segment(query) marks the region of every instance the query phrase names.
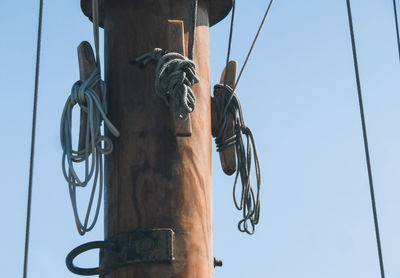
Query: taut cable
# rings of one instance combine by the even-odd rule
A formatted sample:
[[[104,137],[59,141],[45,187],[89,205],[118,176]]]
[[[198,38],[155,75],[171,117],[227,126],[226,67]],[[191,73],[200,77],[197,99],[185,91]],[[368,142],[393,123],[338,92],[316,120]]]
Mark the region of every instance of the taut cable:
[[[373,181],[371,164],[369,151],[367,131],[364,110],[362,94],[361,88],[361,84],[359,72],[357,54],[355,40],[353,24],[350,0],[346,0],[347,2],[347,9],[349,26],[351,38],[353,58],[357,87],[358,96],[360,113],[362,126],[365,153],[368,175],[369,184],[370,192],[373,214],[377,247],[380,267],[381,278],[385,278],[384,265],[382,251],[380,236],[378,220]]]

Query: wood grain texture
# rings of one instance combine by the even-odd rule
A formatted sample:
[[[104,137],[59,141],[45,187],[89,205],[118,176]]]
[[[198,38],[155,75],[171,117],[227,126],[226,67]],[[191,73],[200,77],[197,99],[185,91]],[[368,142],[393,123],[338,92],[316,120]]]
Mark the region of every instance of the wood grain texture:
[[[185,51],[184,30],[184,26],[183,21],[179,20],[168,20],[167,29],[168,46],[167,49],[168,52],[175,52],[186,56]],[[173,122],[175,135],[185,137],[191,136],[192,132],[191,122],[189,113],[187,120],[180,120],[171,110],[171,117]],[[170,102],[170,107],[172,108],[174,104],[172,99]]]
[[[107,85],[110,120],[114,123],[121,133],[120,138],[114,140],[114,152],[106,158],[105,210],[105,237],[108,238],[119,233],[138,229],[155,228],[172,228],[175,233],[175,261],[171,264],[140,264],[123,268],[104,276],[108,278],[209,278],[213,277],[212,210],[211,177],[211,120],[210,101],[208,1],[199,0],[198,21],[195,42],[195,61],[200,82],[193,87],[197,99],[195,111],[191,115],[192,137],[176,137],[170,118],[170,110],[154,91],[154,80],[155,62],[143,69],[129,62],[156,47],[167,49],[168,41],[166,32],[168,19],[183,20],[187,31],[190,27],[189,19],[190,1],[172,0],[155,0],[143,1],[119,0],[117,1],[105,1],[104,11],[105,45],[105,76]]]

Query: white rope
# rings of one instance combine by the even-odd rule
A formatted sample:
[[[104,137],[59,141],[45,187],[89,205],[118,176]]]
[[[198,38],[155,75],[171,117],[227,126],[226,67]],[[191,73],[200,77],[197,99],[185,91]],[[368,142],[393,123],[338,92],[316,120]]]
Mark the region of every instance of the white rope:
[[[103,135],[101,125],[103,121],[108,131],[115,136],[119,137],[118,131],[106,116],[107,109],[105,84],[101,79],[100,68],[98,34],[98,0],[93,0],[93,17],[94,35],[96,58],[96,68],[88,79],[83,82],[77,81],[72,88],[71,93],[66,102],[62,115],[60,131],[61,146],[63,150],[62,165],[63,174],[68,184],[73,211],[78,232],[82,235],[91,230],[95,225],[98,218],[102,195],[104,175],[103,174],[103,156],[111,153],[113,149],[113,145],[111,139]],[[82,150],[74,150],[72,144],[72,110],[77,103],[87,115],[85,145]],[[84,221],[82,222],[79,216],[76,195],[76,187],[86,187],[93,178],[92,188]],[[84,162],[84,177],[80,178],[76,170],[74,164]],[[97,190],[98,192],[94,217],[89,225],[90,215]],[[94,90],[96,86],[100,87],[101,100]]]

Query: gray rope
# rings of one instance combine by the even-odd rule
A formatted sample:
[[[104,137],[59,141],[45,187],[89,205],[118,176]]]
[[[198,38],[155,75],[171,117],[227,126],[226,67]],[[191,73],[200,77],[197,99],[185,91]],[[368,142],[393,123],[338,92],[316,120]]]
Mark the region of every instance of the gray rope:
[[[101,202],[104,178],[103,171],[103,156],[111,153],[113,149],[113,145],[111,139],[102,134],[101,126],[103,121],[105,125],[104,129],[108,129],[114,136],[119,137],[119,132],[106,116],[107,108],[105,83],[101,79],[100,70],[98,34],[98,0],[93,0],[93,14],[94,36],[97,66],[89,78],[83,82],[77,81],[72,88],[71,93],[66,102],[62,115],[60,131],[61,146],[63,150],[62,165],[63,174],[68,184],[75,222],[79,233],[82,235],[94,228],[98,218]],[[72,113],[73,109],[76,104],[87,114],[85,147],[81,150],[74,150],[72,144]],[[83,223],[79,216],[76,195],[76,187],[86,187],[93,178],[92,188],[85,216]],[[80,178],[76,170],[74,164],[84,162],[84,177]],[[97,190],[98,192],[94,217],[89,225],[90,216]],[[101,98],[95,93],[94,89],[99,83]]]
[[[217,148],[217,151],[221,151],[228,147],[234,145],[236,150],[237,165],[238,169],[236,173],[233,189],[233,195],[234,203],[237,209],[243,211],[243,217],[238,224],[238,228],[241,232],[245,232],[249,234],[254,234],[255,230],[255,225],[259,223],[260,207],[260,198],[261,176],[259,161],[254,137],[250,129],[245,125],[241,105],[239,100],[232,88],[227,85],[218,84],[214,86],[214,90],[225,90],[229,93],[224,94],[224,101],[220,103],[219,111],[223,111],[227,108],[227,112],[221,117],[213,134]],[[226,134],[228,125],[226,113],[232,113],[235,117],[235,131],[234,135],[224,141],[222,137]],[[253,189],[250,179],[251,167],[254,163],[256,180],[256,190]],[[241,187],[240,201],[238,201],[237,194],[237,184],[240,175]],[[247,143],[245,148],[243,137],[245,135]],[[252,160],[252,154],[254,154],[254,158]]]
[[[104,82],[101,81],[98,67],[87,80],[83,82],[78,81],[72,86],[71,94],[68,98],[63,111],[60,131],[61,145],[63,149],[62,168],[64,176],[68,183],[75,221],[79,232],[82,235],[93,228],[97,220],[98,215],[101,202],[103,182],[103,155],[110,154],[113,148],[112,141],[107,137],[101,134],[101,122],[104,121],[106,127],[114,136],[118,137],[119,133],[106,116],[105,87]],[[76,104],[80,105],[81,109],[87,113],[87,119],[86,140],[84,149],[77,151],[72,149],[72,113],[73,109]],[[92,189],[86,214],[83,224],[79,218],[76,199],[76,187],[86,187],[93,177]],[[89,218],[98,182],[100,183],[97,204],[93,221],[88,225]],[[82,180],[75,169],[74,163],[85,162],[85,174]],[[103,102],[100,100],[93,88],[100,82]]]
[[[196,66],[193,61],[196,30],[198,0],[192,0],[190,8],[191,29],[189,33],[188,59],[179,53],[171,52],[168,53],[159,48],[156,48],[149,52],[144,54],[133,61],[134,64],[140,62],[140,66],[144,67],[151,61],[157,61],[155,76],[155,86],[156,94],[163,99],[168,107],[172,102],[173,106],[172,109],[175,115],[181,120],[186,120],[189,114],[194,111],[195,107],[196,99],[192,89],[193,85],[200,81],[196,75]]]
[[[188,58],[191,60],[193,60],[194,54],[194,45],[196,30],[197,19],[197,15],[198,1],[196,0],[192,0],[191,3],[191,30],[189,38],[189,49]]]
[[[218,152],[230,146],[235,145],[238,168],[235,179],[233,190],[233,197],[236,208],[243,211],[243,218],[238,222],[238,227],[241,232],[245,232],[249,234],[254,234],[255,230],[255,225],[259,223],[260,205],[260,192],[261,178],[260,167],[254,138],[250,129],[244,125],[243,115],[240,103],[235,91],[263,27],[274,0],[270,0],[264,15],[251,46],[249,50],[234,87],[232,88],[225,84],[228,74],[226,71],[225,76],[224,85],[216,85],[213,90],[226,90],[229,94],[224,94],[225,100],[221,106],[219,111],[223,111],[220,118],[220,121],[213,133]],[[231,113],[236,116],[235,123],[236,129],[234,135],[224,140],[222,139],[227,130],[228,125],[227,118],[227,113]],[[227,71],[228,71],[228,65],[231,49],[234,21],[236,1],[232,1],[233,6],[230,27],[226,66]],[[255,195],[250,182],[250,174],[252,158],[252,149],[254,149],[254,161],[257,186],[257,190]],[[236,193],[237,183],[239,175],[242,183],[242,190],[240,202],[237,201]],[[244,147],[243,138],[245,134],[247,141],[247,148]]]
[[[33,108],[32,124],[31,139],[31,148],[30,157],[29,176],[28,189],[27,210],[26,221],[25,240],[24,255],[23,274],[23,278],[27,278],[28,266],[29,245],[30,239],[30,227],[31,217],[32,195],[33,181],[34,163],[35,147],[36,127],[37,111],[38,93],[39,83],[40,61],[41,37],[42,32],[43,6],[43,0],[40,0],[39,5],[38,27],[37,36],[36,60],[34,93]]]
[[[225,67],[226,71],[224,80],[224,84],[226,84],[227,77],[229,76],[229,68],[228,66],[230,59],[231,50],[233,33],[234,22],[236,6],[236,1],[234,0],[232,0],[232,9],[231,16],[230,29],[229,33],[228,46],[226,58],[226,65]]]
[[[193,61],[176,52],[167,53],[161,49],[157,48],[139,57],[134,62],[141,62],[141,66],[143,67],[153,60],[157,61],[155,77],[155,86],[156,94],[163,99],[168,106],[170,105],[170,100],[173,99],[173,112],[179,119],[183,120],[187,119],[189,113],[194,112],[196,99],[192,89],[193,85],[199,82],[199,80],[196,75],[196,67]]]

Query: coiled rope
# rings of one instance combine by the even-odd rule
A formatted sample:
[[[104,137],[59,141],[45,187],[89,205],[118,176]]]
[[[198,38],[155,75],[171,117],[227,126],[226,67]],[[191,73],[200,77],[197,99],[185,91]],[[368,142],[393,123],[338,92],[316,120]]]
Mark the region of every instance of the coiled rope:
[[[271,8],[274,0],[270,0],[262,20],[248,52],[244,63],[241,69],[234,88],[229,87],[226,83],[226,79],[229,73],[229,69],[228,65],[230,58],[231,49],[234,24],[236,1],[232,0],[233,4],[231,18],[227,54],[225,79],[223,85],[219,84],[214,87],[214,90],[224,90],[229,93],[223,95],[225,100],[218,111],[223,111],[220,117],[220,122],[218,123],[213,135],[215,138],[216,147],[219,152],[230,146],[235,145],[238,168],[236,174],[233,189],[233,196],[235,207],[243,212],[243,218],[239,221],[238,226],[239,231],[254,235],[255,229],[255,225],[259,223],[260,207],[261,172],[254,137],[251,131],[244,123],[243,114],[240,103],[235,91],[261,32]],[[232,136],[223,140],[223,135],[227,132],[228,124],[228,112],[235,116],[235,134]],[[252,188],[250,180],[252,157],[254,151],[254,156],[253,161],[255,170],[256,182],[256,191]],[[242,189],[239,202],[236,194],[239,175],[241,181]],[[243,136],[245,136],[247,141],[246,148],[244,146]]]
[[[101,125],[103,121],[105,125],[104,129],[108,129],[115,137],[119,137],[119,132],[108,119],[106,115],[107,111],[106,92],[104,81],[101,80],[100,69],[99,50],[98,27],[98,0],[92,1],[94,35],[96,58],[96,68],[87,80],[83,82],[77,81],[72,88],[71,93],[66,102],[62,115],[60,131],[61,146],[63,150],[62,163],[62,170],[65,178],[68,183],[70,196],[75,220],[79,234],[83,235],[94,227],[98,218],[102,195],[103,187],[103,155],[110,154],[114,148],[111,139],[102,134]],[[86,131],[86,141],[83,149],[77,151],[72,148],[72,112],[75,104],[79,104],[81,110],[87,114]],[[76,187],[86,187],[93,178],[92,188],[85,216],[83,223],[79,216],[76,195]],[[80,178],[75,168],[74,164],[84,162],[84,177]],[[98,197],[96,203],[95,213],[93,218],[89,225],[89,220],[97,188],[98,186]],[[100,86],[101,98],[96,94],[93,88]]]
[[[237,169],[233,189],[233,195],[234,203],[237,209],[242,211],[243,217],[238,224],[238,228],[241,232],[245,232],[249,234],[254,234],[255,230],[255,225],[259,223],[260,207],[260,194],[261,178],[260,167],[254,137],[250,129],[244,124],[243,114],[239,99],[230,86],[218,84],[214,88],[214,90],[225,90],[229,93],[223,95],[225,100],[220,103],[219,111],[224,111],[224,109],[229,109],[224,113],[230,113],[234,115],[235,125],[235,133],[224,141],[223,138],[227,131],[228,123],[228,117],[225,116],[221,118],[213,134],[217,148],[217,152],[233,145],[235,146],[237,161]],[[250,180],[251,166],[254,162],[256,181],[256,191],[252,188]],[[240,175],[241,187],[240,201],[238,201],[237,194],[237,184]],[[243,136],[245,136],[247,143],[245,148]]]
[[[196,67],[193,61],[178,53],[173,52],[167,53],[161,49],[157,48],[152,51],[143,55],[136,59],[136,62],[140,62],[143,67],[152,60],[156,60],[157,62],[155,77],[155,86],[156,94],[164,100],[169,107],[171,97],[173,100],[173,112],[179,119],[183,120],[187,119],[189,113],[193,112],[195,108],[196,98],[193,92],[192,88],[194,84],[199,82],[199,80],[196,76]]]
[[[136,63],[140,63],[141,67],[145,67],[150,61],[157,61],[155,76],[155,86],[156,94],[163,99],[168,107],[172,102],[173,106],[172,109],[175,115],[181,120],[186,120],[189,114],[195,110],[196,98],[192,89],[193,85],[200,81],[196,75],[196,66],[193,60],[197,13],[197,0],[192,0],[191,5],[190,17],[191,19],[191,28],[189,36],[189,50],[187,58],[179,53],[173,52],[167,52],[159,48],[156,48],[149,52],[142,55],[133,61]]]

